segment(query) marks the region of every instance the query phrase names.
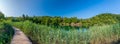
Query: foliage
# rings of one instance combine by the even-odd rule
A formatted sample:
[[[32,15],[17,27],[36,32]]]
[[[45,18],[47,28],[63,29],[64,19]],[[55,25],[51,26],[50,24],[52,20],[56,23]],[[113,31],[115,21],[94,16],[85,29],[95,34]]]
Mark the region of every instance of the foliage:
[[[4,18],[4,15],[1,11],[0,14],[0,18]]]
[[[119,40],[120,36],[120,24],[109,25],[99,26],[95,26],[91,27],[86,31],[85,32],[77,30],[71,30],[67,31],[57,28],[59,29],[55,29],[47,26],[41,25],[36,24],[29,21],[24,21],[26,22],[14,22],[11,24],[21,29],[33,42],[33,44],[90,44],[88,43],[93,44],[110,44],[115,43]]]
[[[100,26],[104,25],[108,25],[115,24],[120,22],[120,15],[118,14],[105,13],[101,14],[95,16],[91,18],[85,19],[79,19],[76,17],[66,18],[68,17],[53,16],[55,17],[47,16],[37,16],[31,17],[27,15],[22,14],[24,15],[21,17],[13,17],[13,21],[23,21],[28,20],[38,24],[47,25],[53,25],[57,26],[55,25],[68,26],[74,26],[81,27],[85,27],[85,28],[97,25]],[[9,18],[8,17],[8,19],[9,19]]]
[[[0,20],[3,19],[4,19],[4,15],[1,11],[0,13]]]
[[[120,34],[120,24],[116,24],[119,23],[120,23],[120,16],[119,14],[103,13],[105,14],[100,14],[88,19],[79,19],[76,17],[71,17],[71,18],[56,16],[52,17],[50,16],[37,16],[31,17],[27,15],[23,14],[23,16],[21,17],[6,17],[6,19],[0,21],[4,23],[0,23],[0,44],[4,44],[8,43],[9,44],[13,34],[13,30],[11,26],[9,26],[11,25],[21,29],[28,37],[32,40],[33,44],[117,44],[118,40],[119,42]],[[49,27],[50,25],[59,26],[57,25],[64,26],[71,26],[84,27],[89,29],[85,31],[84,31],[72,29],[70,30],[64,30],[62,29]],[[0,18],[4,17],[3,16],[1,17],[0,15]],[[7,24],[11,24],[9,25]]]
[[[0,22],[0,44],[10,44],[11,39],[13,36],[14,32],[11,26],[10,25],[3,22]]]
[[[120,24],[116,24],[112,25],[108,25],[100,26],[95,26],[88,29],[90,30],[88,30],[91,36],[89,37],[91,38],[90,41],[91,44],[119,44],[119,39],[120,41],[119,37],[120,39]]]

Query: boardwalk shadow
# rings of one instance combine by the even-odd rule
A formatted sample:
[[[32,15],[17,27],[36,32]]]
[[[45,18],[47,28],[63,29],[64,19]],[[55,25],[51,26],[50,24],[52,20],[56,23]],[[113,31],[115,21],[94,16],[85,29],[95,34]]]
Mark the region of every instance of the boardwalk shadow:
[[[110,44],[120,44],[120,37],[117,41],[114,41]]]

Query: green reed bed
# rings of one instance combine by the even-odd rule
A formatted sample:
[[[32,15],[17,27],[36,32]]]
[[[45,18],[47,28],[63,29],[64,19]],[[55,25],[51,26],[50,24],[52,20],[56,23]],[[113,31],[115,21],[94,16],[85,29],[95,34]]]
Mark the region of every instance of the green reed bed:
[[[91,38],[90,43],[93,44],[114,44],[118,43],[116,44],[120,43],[118,41],[120,38],[120,24],[116,24],[112,25],[108,25],[100,26],[96,26],[89,28],[88,32],[90,33],[90,40]]]
[[[83,32],[78,30],[72,29],[68,31],[60,29],[56,29],[42,25],[37,25],[39,24],[32,23],[28,21],[24,22],[13,22],[12,25],[13,25],[18,28],[19,28],[32,40],[33,44],[106,44],[117,43],[118,39],[119,41],[120,35],[120,24],[111,25],[97,26],[90,27],[87,31]]]
[[[0,44],[10,44],[11,39],[14,33],[12,27],[9,25],[3,22],[0,22]]]

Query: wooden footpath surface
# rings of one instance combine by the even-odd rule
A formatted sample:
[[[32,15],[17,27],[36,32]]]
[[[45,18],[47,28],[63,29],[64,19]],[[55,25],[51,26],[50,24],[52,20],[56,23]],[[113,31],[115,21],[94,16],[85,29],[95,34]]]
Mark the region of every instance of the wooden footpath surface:
[[[32,43],[28,38],[20,29],[14,27],[13,26],[14,30],[15,33],[11,42],[11,44],[32,44]]]

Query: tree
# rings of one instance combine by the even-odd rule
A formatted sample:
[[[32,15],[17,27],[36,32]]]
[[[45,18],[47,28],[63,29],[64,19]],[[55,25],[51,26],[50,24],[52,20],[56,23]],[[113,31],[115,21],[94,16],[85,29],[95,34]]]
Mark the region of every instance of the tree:
[[[70,20],[71,18],[71,22],[75,23],[79,22],[78,21],[77,17],[71,17]]]
[[[37,16],[29,17],[28,15],[24,15],[24,13],[22,17],[19,17],[19,19],[23,20],[29,20],[35,23],[45,25],[53,25],[58,26],[56,25],[65,26],[77,26],[78,25],[82,27],[88,27],[96,25],[101,25],[99,26],[104,25],[108,25],[118,23],[120,22],[120,15],[118,14],[105,13],[101,14],[100,14],[88,19],[78,19],[77,17],[73,17],[69,18],[67,17],[53,16],[55,17],[47,16]],[[21,20],[17,20],[19,21]]]
[[[4,19],[5,18],[3,13],[1,11],[0,13],[0,19]]]

